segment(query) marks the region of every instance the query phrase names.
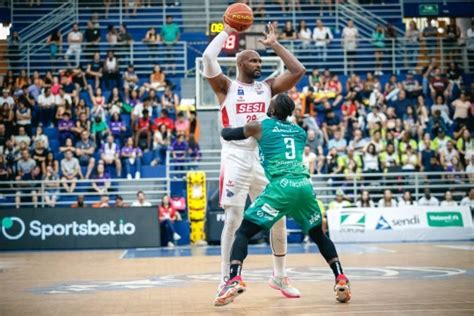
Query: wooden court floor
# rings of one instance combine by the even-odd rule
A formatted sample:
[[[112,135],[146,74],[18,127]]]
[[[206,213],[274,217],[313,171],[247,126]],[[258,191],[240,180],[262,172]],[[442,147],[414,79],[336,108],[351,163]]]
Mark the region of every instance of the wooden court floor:
[[[249,290],[232,304],[225,307],[215,308],[212,303],[217,284],[216,280],[219,267],[219,256],[124,258],[124,251],[102,251],[6,252],[0,253],[0,315],[179,315],[183,314],[196,315],[450,315],[474,315],[474,242],[459,243],[381,244],[364,246],[355,251],[342,251],[340,255],[347,274],[352,281],[353,301],[348,304],[339,304],[334,300],[332,275],[319,254],[289,254],[288,266],[295,285],[301,290],[303,296],[299,299],[287,299],[266,285],[266,280],[271,272],[271,255],[250,255],[244,267],[244,276]]]

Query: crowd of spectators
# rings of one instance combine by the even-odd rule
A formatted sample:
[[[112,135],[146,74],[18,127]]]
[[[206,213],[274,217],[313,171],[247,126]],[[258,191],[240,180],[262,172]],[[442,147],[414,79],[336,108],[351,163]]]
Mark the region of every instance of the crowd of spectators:
[[[99,43],[102,39],[97,16],[93,15],[84,33],[80,32],[78,25],[74,24],[67,36],[68,47],[66,53],[62,54],[62,36],[59,31],[54,30],[47,39],[52,60],[64,55],[71,67],[65,69],[52,69],[43,76],[35,70],[29,77],[24,70],[17,73],[10,71],[0,79],[2,92],[0,99],[0,174],[1,180],[49,180],[44,202],[49,206],[55,206],[61,192],[75,193],[78,179],[93,179],[92,190],[99,195],[104,195],[109,191],[111,179],[117,177],[140,179],[143,155],[151,156],[151,165],[165,164],[167,152],[171,151],[171,158],[181,161],[200,159],[199,138],[199,125],[195,110],[191,105],[181,105],[180,95],[174,91],[174,86],[159,65],[154,66],[147,81],[140,80],[131,63],[122,73],[119,67],[121,60],[114,54],[133,40],[123,24],[117,33],[112,26],[108,28],[107,39],[110,47],[105,57],[101,56]],[[148,34],[144,41],[151,46],[160,44],[171,45],[179,38],[179,28],[168,16],[161,32],[152,40]],[[16,202],[18,208],[23,196],[32,196],[32,202],[37,205],[37,190],[32,190],[30,185],[28,189],[18,188]]]

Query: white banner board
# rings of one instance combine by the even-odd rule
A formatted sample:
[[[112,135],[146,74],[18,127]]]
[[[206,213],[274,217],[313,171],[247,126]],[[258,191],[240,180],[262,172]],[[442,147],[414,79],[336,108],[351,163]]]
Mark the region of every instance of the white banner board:
[[[336,242],[380,242],[415,241],[467,240],[474,239],[472,217],[469,207],[433,207],[417,206],[415,207],[391,208],[350,208],[330,210],[327,214],[329,230],[331,239]]]

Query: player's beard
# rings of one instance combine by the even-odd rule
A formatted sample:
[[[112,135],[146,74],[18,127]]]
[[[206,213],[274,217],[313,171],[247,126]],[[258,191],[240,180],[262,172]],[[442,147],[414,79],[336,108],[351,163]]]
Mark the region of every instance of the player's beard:
[[[252,77],[253,79],[257,79],[261,77],[261,72],[260,70],[256,70],[252,72]]]

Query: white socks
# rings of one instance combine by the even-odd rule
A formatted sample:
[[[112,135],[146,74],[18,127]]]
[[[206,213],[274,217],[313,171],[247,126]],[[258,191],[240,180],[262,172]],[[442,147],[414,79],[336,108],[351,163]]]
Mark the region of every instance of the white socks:
[[[223,283],[226,278],[228,277],[230,268],[230,258],[232,246],[235,238],[235,234],[237,230],[240,226],[242,222],[243,218],[243,207],[233,206],[225,206],[225,222],[221,237],[221,278],[220,282]]]

